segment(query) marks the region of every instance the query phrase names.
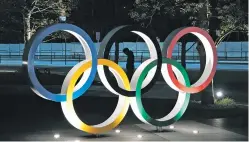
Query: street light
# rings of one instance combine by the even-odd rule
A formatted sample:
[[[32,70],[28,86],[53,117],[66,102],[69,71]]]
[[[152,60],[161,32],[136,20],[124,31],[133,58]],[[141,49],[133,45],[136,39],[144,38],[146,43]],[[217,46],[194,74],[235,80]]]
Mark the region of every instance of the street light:
[[[193,130],[193,134],[198,134],[200,132],[197,130]]]
[[[141,139],[143,137],[140,133],[139,135],[138,133],[137,138]]]
[[[60,134],[54,134],[54,138],[57,139],[61,138],[60,137]]]
[[[59,16],[59,22],[64,23],[65,23],[67,19],[66,16]]]
[[[216,94],[217,97],[219,98],[223,97],[223,95],[222,91],[218,91]]]
[[[117,133],[119,133],[122,132],[118,129],[114,131]]]
[[[174,129],[175,128],[173,124],[172,126],[171,124],[170,129]]]

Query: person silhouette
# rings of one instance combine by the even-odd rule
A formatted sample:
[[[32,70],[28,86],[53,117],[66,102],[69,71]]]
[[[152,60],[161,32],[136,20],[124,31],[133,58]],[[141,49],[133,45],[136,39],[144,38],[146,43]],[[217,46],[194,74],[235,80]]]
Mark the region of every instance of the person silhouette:
[[[134,69],[134,55],[132,51],[127,48],[124,48],[123,51],[123,53],[127,55],[126,71],[129,81],[130,80],[131,82],[132,75],[133,77]]]

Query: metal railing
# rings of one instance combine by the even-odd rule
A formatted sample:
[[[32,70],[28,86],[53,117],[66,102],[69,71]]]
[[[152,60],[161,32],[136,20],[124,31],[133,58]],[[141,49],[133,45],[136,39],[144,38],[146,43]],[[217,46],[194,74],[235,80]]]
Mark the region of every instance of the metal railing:
[[[52,64],[56,62],[64,62],[65,66],[68,62],[79,62],[86,58],[85,57],[84,53],[80,52],[39,52],[41,53],[36,53],[35,58],[35,60],[40,61],[44,61],[48,62]],[[218,56],[218,61],[248,61],[248,51],[219,51],[217,52]],[[18,52],[4,53],[0,51],[0,64],[4,62],[5,61],[21,61],[22,59],[22,53]],[[140,63],[148,59],[150,54],[149,54],[148,50],[139,50],[134,53],[135,57],[135,62],[140,62]],[[190,61],[197,61],[200,59],[198,53],[196,52],[189,52],[186,54],[186,58],[187,62]],[[180,60],[181,58],[181,54],[178,50],[177,52],[173,52],[172,59],[176,60]],[[126,55],[124,55],[122,51],[119,51],[119,62],[126,62]],[[111,53],[110,51],[109,59],[114,60],[115,58],[115,53],[113,50]]]

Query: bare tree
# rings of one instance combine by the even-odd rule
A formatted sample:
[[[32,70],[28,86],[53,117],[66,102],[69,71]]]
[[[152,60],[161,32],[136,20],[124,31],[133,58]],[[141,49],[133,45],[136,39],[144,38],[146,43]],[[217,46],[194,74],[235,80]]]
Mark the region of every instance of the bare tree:
[[[69,16],[73,8],[75,8],[77,4],[77,2],[73,0],[1,0],[0,3],[0,12],[5,14],[9,21],[7,22],[13,25],[17,24],[22,25],[22,31],[24,35],[24,42],[28,41],[31,37],[37,30],[38,29],[46,25],[57,22],[59,16]],[[5,21],[5,26],[7,20],[1,22],[0,25],[4,23]]]
[[[193,3],[195,2],[190,2],[187,0],[136,0],[134,4],[134,9],[131,10],[129,14],[132,19],[137,22],[140,22],[142,26],[147,27],[151,26],[153,19],[156,15],[166,16],[175,18],[176,17],[182,17],[177,19],[181,22],[181,26],[197,25],[200,23],[207,23],[207,21],[199,20],[198,17],[198,11],[207,5],[204,4],[206,4],[205,2]],[[182,47],[181,62],[184,67],[186,67],[186,62],[185,64],[186,57],[186,53],[188,50],[186,49],[186,45],[187,41],[183,37],[182,39]]]

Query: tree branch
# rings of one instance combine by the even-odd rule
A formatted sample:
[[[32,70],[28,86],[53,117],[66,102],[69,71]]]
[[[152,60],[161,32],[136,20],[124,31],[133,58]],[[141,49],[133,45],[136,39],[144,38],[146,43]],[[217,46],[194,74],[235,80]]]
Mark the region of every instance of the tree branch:
[[[58,5],[57,4],[53,4],[51,5],[46,8],[41,9],[38,7],[36,7],[37,10],[32,12],[32,14],[41,13],[48,11],[54,11],[55,10],[54,6]]]
[[[218,38],[217,39],[215,42],[215,45],[218,46],[226,36],[235,31],[239,26],[236,27],[229,30],[224,34]]]

